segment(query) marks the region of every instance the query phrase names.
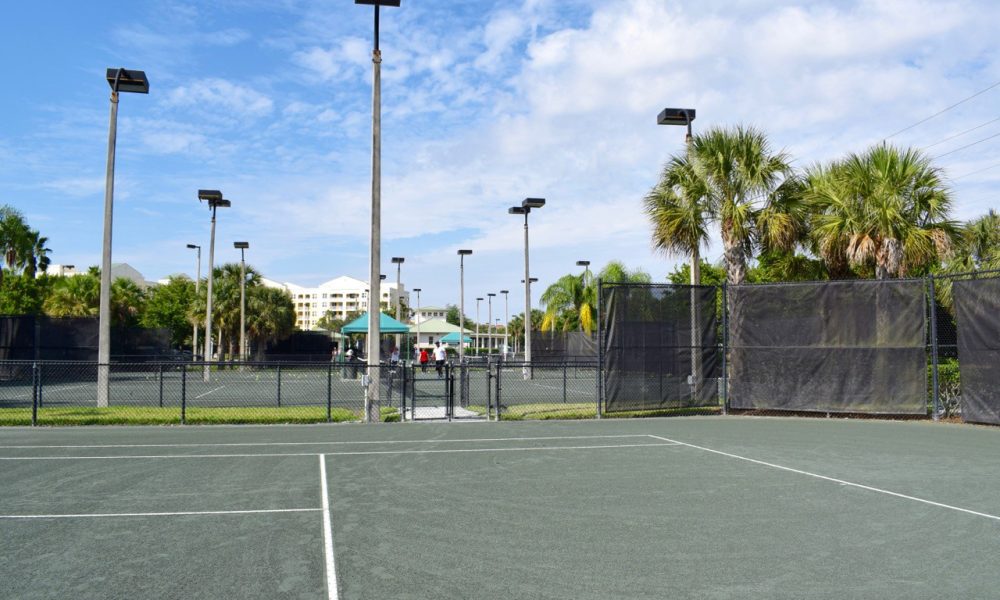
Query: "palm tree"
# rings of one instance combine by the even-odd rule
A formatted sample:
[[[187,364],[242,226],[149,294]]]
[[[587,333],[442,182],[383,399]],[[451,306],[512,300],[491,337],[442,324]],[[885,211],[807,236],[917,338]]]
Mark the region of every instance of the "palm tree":
[[[596,324],[595,317],[596,291],[593,285],[585,285],[582,275],[569,274],[562,277],[546,289],[540,298],[542,304],[546,307],[545,316],[541,325],[541,331],[554,331],[561,320],[562,330],[567,331],[577,328],[589,334],[594,328]]]
[[[781,189],[783,182],[792,177],[787,154],[773,152],[764,133],[754,127],[738,126],[734,128],[716,127],[694,137],[690,151],[697,171],[705,182],[708,209],[713,219],[720,223],[728,283],[741,285],[745,280],[748,261],[760,232],[757,227],[760,214],[757,204],[764,203],[765,209],[786,195]],[[773,217],[764,221],[770,229],[763,231],[768,242],[794,237],[778,227],[778,222]]]
[[[630,270],[621,261],[610,261],[599,273],[598,277],[604,282],[619,283],[651,283],[651,278],[649,274],[641,270]]]
[[[28,227],[22,214],[14,208],[5,205],[0,207],[0,260],[4,263],[0,265],[0,281],[2,281],[3,271],[3,266],[6,265],[7,269],[13,271],[23,268],[26,264],[27,259],[31,252],[31,231]]]
[[[876,278],[905,277],[917,270],[926,268],[947,255],[957,228],[950,218],[951,194],[944,182],[942,172],[918,149],[900,149],[881,143],[862,154],[852,154],[826,171],[817,174],[820,188],[813,196],[818,200],[815,234],[821,247],[831,248],[831,255],[841,248],[850,264],[857,267],[873,265]]]
[[[261,286],[256,286],[247,290],[247,328],[249,337],[256,341],[257,354],[260,358],[267,344],[281,339],[287,336],[295,329],[295,307],[290,294],[285,290]]]
[[[39,232],[31,230],[26,241],[30,246],[31,249],[28,258],[25,273],[32,277],[36,276],[36,272],[46,273],[51,261],[48,255],[51,251],[46,245],[49,238],[41,236]]]
[[[52,291],[44,301],[43,308],[45,314],[55,317],[77,317],[94,316],[98,314],[100,291],[100,280],[93,272],[89,272],[70,277],[61,277],[56,279]]]
[[[677,254],[690,258],[691,285],[700,285],[700,247],[709,243],[708,227],[711,216],[707,199],[708,191],[706,183],[691,161],[686,156],[673,156],[665,167],[657,184],[644,198],[645,211],[653,225],[652,240],[654,248],[668,254]]]
[[[137,325],[146,303],[146,295],[144,290],[131,280],[126,278],[116,278],[112,284],[111,289],[111,310],[112,324],[121,327],[132,327]]]

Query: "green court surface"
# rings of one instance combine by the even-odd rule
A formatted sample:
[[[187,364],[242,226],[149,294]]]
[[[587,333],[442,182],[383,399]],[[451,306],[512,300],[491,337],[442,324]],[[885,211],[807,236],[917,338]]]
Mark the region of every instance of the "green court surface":
[[[315,598],[322,599],[463,598],[885,599],[996,598],[1000,592],[1000,429],[918,422],[728,417],[690,417],[669,419],[443,424],[71,428],[0,428],[0,598]]]

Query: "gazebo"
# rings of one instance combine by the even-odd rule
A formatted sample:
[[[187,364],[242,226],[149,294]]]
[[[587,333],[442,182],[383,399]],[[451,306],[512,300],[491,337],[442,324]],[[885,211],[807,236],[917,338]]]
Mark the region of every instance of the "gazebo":
[[[406,335],[408,341],[410,329],[408,326],[389,316],[380,312],[380,336],[401,334]],[[368,330],[368,312],[345,326],[341,330],[341,334],[367,334]],[[382,352],[388,353],[388,349],[383,346]],[[400,348],[401,354],[404,349]]]

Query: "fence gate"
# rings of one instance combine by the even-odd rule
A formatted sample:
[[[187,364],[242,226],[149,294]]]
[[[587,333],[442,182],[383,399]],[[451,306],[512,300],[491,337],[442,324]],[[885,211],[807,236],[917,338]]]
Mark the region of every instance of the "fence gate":
[[[409,372],[406,381],[403,405],[403,419],[412,421],[452,419],[454,403],[455,370],[449,365],[445,365],[440,374],[432,367],[425,370],[416,366],[407,367]]]

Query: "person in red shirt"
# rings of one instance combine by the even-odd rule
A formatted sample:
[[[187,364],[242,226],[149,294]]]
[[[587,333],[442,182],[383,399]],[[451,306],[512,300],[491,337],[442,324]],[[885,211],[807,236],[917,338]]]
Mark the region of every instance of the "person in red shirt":
[[[427,367],[429,360],[429,356],[428,352],[426,348],[421,348],[419,356],[419,361],[421,368],[422,372],[427,372]]]

